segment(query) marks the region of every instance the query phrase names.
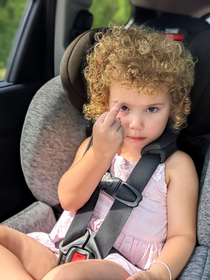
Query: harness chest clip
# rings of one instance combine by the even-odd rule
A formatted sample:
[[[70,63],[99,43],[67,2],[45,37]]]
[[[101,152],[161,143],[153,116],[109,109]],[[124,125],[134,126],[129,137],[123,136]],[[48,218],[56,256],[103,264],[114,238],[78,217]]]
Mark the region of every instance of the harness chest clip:
[[[142,199],[142,194],[135,188],[126,182],[119,180],[119,182],[115,191],[110,195],[120,202],[129,207],[133,207],[131,208],[137,207]]]

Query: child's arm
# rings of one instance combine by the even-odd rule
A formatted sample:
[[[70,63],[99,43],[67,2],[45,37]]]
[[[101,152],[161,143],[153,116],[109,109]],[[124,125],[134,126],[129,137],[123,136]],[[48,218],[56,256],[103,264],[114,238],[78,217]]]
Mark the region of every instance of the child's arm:
[[[196,220],[197,210],[198,188],[198,180],[194,165],[190,157],[186,154],[180,151],[178,151],[171,156],[166,162],[166,181],[168,181],[167,207],[168,209],[168,234],[166,243],[157,261],[165,263],[169,268],[172,275],[172,279],[176,279],[188,261],[192,253],[196,243]],[[126,280],[149,279],[170,279],[168,269],[161,263],[154,263],[148,272],[139,272]]]
[[[58,193],[61,205],[66,210],[76,211],[86,203],[92,194],[104,174],[108,169],[115,154],[119,149],[122,143],[124,136],[124,131],[120,121],[116,117],[122,106],[123,102],[118,102],[110,111],[101,115],[94,125],[93,130],[93,145],[84,155],[84,152],[88,143],[89,139],[86,139],[79,148],[74,161],[70,168],[61,178],[58,188]]]

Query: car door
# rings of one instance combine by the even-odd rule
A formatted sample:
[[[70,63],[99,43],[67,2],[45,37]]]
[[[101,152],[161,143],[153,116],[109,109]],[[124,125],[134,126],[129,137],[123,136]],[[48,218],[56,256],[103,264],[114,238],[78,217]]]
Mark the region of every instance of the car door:
[[[28,188],[21,168],[20,155],[20,141],[22,128],[28,107],[33,97],[39,88],[52,78],[60,74],[60,63],[64,52],[66,48],[75,37],[91,27],[92,23],[88,10],[92,4],[92,0],[25,0],[27,2],[23,16],[14,41],[12,50],[8,61],[6,74],[4,80],[0,81],[0,187],[0,222],[12,216],[32,203],[35,199]],[[4,0],[0,0],[0,9],[9,3],[12,7],[15,5],[22,5],[24,0]],[[84,14],[86,19],[81,26],[77,24],[81,22],[81,16],[84,21]],[[1,18],[0,20],[0,37],[1,35]],[[0,71],[1,69],[1,56],[0,58]],[[8,13],[12,13],[11,8]]]
[[[26,6],[13,46],[7,66],[7,72],[3,81],[0,81],[0,175],[0,222],[21,210],[31,203],[35,199],[29,190],[24,179],[21,167],[19,149],[21,132],[24,118],[31,100],[37,90],[47,81],[54,76],[54,35],[55,5],[56,1],[52,0],[42,1],[44,0],[28,0]],[[7,4],[5,0],[4,2],[5,6]],[[15,4],[19,4],[17,0]]]

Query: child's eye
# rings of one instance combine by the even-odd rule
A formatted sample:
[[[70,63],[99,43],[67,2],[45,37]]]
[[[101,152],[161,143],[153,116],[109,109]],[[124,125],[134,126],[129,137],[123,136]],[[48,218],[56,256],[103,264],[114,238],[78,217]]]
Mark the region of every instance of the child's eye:
[[[151,107],[147,109],[147,112],[152,113],[154,113],[159,109],[155,107]]]
[[[129,108],[126,106],[122,106],[121,109],[121,111],[129,111]]]

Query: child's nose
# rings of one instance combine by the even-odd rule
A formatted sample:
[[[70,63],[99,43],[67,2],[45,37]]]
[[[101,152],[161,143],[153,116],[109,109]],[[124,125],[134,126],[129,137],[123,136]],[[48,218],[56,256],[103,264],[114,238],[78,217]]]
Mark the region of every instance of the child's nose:
[[[133,116],[130,126],[132,129],[140,130],[144,128],[144,124],[143,117],[142,117],[138,115],[137,116]]]

